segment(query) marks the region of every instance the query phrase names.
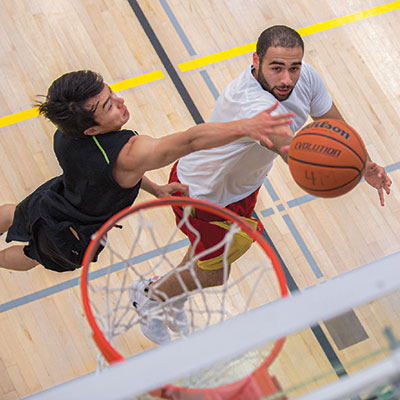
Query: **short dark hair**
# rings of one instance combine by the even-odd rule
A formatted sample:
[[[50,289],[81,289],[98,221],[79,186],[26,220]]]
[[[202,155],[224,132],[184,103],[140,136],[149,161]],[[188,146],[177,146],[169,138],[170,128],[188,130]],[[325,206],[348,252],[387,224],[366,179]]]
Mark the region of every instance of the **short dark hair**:
[[[261,33],[258,39],[256,49],[257,54],[260,60],[263,59],[269,47],[279,47],[290,48],[301,47],[304,54],[304,43],[301,37],[298,32],[291,28],[287,26],[281,25],[275,25],[268,28]]]
[[[89,110],[84,107],[85,102],[90,98],[100,93],[104,87],[104,82],[102,76],[95,72],[88,70],[80,70],[67,73],[59,77],[50,85],[44,102],[38,102],[39,113],[48,119],[63,133],[69,136],[78,137],[85,137],[84,131],[96,124],[93,115],[95,110]]]

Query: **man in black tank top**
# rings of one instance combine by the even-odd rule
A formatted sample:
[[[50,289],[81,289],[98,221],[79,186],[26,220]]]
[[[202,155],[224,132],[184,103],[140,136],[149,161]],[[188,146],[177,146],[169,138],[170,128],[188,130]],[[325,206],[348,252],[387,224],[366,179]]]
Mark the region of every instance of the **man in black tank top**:
[[[134,202],[141,188],[157,197],[168,196],[175,192],[186,192],[186,186],[176,183],[159,186],[144,176],[145,172],[163,167],[194,151],[224,145],[245,136],[270,143],[269,135],[279,133],[279,128],[289,122],[289,114],[271,117],[272,108],[258,114],[253,118],[230,122],[201,124],[180,132],[156,139],[122,128],[129,120],[129,112],[122,98],[117,96],[96,72],[84,70],[66,73],[55,80],[49,88],[45,101],[39,105],[39,112],[58,127],[54,135],[54,150],[63,174],[46,182],[17,205],[7,204],[0,206],[0,234],[8,231],[6,241],[28,242],[28,245],[13,245],[0,252],[0,267],[12,270],[26,271],[41,263],[45,268],[60,272],[73,270],[80,267],[85,250],[93,234],[113,215]]]

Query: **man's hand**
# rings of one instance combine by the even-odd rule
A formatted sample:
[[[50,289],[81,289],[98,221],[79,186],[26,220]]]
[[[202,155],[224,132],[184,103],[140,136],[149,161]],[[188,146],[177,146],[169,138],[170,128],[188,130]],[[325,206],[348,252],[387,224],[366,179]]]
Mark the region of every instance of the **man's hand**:
[[[172,195],[174,193],[178,192],[182,193],[183,196],[188,196],[189,194],[188,186],[177,182],[175,182],[168,184],[164,185],[160,185],[157,187],[154,195],[158,198],[161,197],[168,197]]]
[[[390,187],[392,183],[391,179],[389,178],[384,169],[384,168],[371,161],[367,161],[366,166],[366,170],[364,175],[365,181],[373,187],[377,189],[380,201],[381,206],[384,206],[384,195],[383,191],[384,189],[387,195],[391,194],[390,193]]]
[[[293,135],[288,125],[292,123],[292,118],[295,114],[292,112],[272,116],[271,113],[278,107],[279,103],[278,100],[273,106],[257,114],[253,117],[248,119],[246,127],[247,136],[260,141],[268,147],[271,148],[275,146],[271,138],[278,135],[281,136]]]
[[[188,196],[189,193],[188,186],[177,182],[172,183],[163,185],[159,185],[145,176],[143,176],[141,185],[141,189],[142,189],[149,193],[158,198],[163,197],[168,197],[173,195],[173,193],[180,192],[185,196]]]

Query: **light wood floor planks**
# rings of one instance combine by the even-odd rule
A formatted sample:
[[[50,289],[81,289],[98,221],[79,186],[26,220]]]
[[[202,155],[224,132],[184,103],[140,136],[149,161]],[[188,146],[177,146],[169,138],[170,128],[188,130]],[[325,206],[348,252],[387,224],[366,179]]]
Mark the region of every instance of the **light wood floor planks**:
[[[400,194],[397,183],[400,177],[400,81],[399,76],[400,54],[400,8],[370,16],[364,13],[359,20],[328,29],[327,21],[389,4],[386,0],[300,0],[296,2],[264,0],[138,0],[140,6],[203,119],[208,119],[217,94],[251,62],[251,52],[184,72],[180,71],[178,64],[257,41],[260,32],[271,24],[285,24],[297,29],[319,25],[316,33],[305,34],[305,60],[315,66],[323,77],[333,98],[346,119],[363,137],[372,159],[387,168],[393,181],[392,194],[386,198],[386,207],[380,207],[376,192],[364,182],[346,196],[331,200],[311,199],[300,201],[305,194],[291,179],[287,166],[279,159],[268,177],[269,186],[262,187],[256,211],[299,290],[304,289],[386,256],[400,251]],[[100,72],[109,84],[161,70],[165,78],[121,91],[132,117],[126,127],[157,137],[194,125],[192,117],[127,0],[0,0],[0,118],[31,109],[37,95],[44,95],[50,83],[65,71],[88,68]],[[67,287],[68,282],[79,277],[79,272],[57,274],[39,267],[27,273],[0,272],[0,399],[9,400],[22,398],[94,371],[96,363],[96,349],[90,337],[90,331],[82,310],[78,286]],[[0,203],[18,202],[46,180],[61,172],[52,151],[53,126],[42,119],[32,118],[0,127]],[[289,340],[274,371],[285,388],[321,371],[333,370],[315,334],[308,330]],[[388,322],[400,337],[399,308],[395,301],[398,297],[354,311],[370,338],[339,351],[326,326],[321,328],[341,363],[345,365],[369,351],[383,347],[382,326]],[[169,167],[148,174],[158,183],[165,182],[169,171]],[[308,349],[313,357],[304,359],[301,349]],[[138,348],[151,347],[144,338]],[[141,194],[138,201],[149,199],[149,195]],[[47,288],[55,292],[44,295]],[[6,246],[2,237],[1,246]]]

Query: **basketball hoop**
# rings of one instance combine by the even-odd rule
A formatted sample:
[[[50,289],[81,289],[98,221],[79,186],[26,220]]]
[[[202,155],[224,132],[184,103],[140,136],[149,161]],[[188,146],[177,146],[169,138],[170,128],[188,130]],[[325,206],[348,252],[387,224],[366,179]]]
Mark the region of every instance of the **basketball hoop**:
[[[135,314],[129,294],[129,284],[134,280],[143,280],[152,275],[171,275],[184,268],[192,271],[198,260],[219,248],[222,253],[221,260],[226,278],[220,287],[204,289],[200,287],[189,292],[183,287],[184,295],[188,298],[186,308],[191,333],[284,296],[288,294],[285,277],[276,255],[260,232],[243,218],[227,209],[206,201],[181,197],[169,197],[148,201],[122,210],[103,225],[93,238],[85,254],[82,265],[81,288],[83,307],[93,334],[93,338],[103,357],[110,364],[123,361],[137,352],[133,347],[140,332],[136,328],[144,321]],[[285,339],[281,338],[275,342],[255,368],[238,379],[210,388],[195,388],[166,385],[150,394],[168,399],[222,399],[235,398],[258,399],[280,390],[279,385],[274,377],[269,376],[268,369],[281,350]],[[220,244],[211,249],[206,249],[199,254],[192,250],[189,259],[182,267],[176,268],[182,255],[178,253],[190,243],[180,230],[183,226],[192,231],[196,231],[191,222],[191,215],[200,210],[215,215],[217,221],[223,221],[228,226],[226,235]],[[260,265],[250,265],[246,262],[240,271],[240,259],[234,263],[229,277],[231,247],[236,236],[244,234],[255,243],[247,253],[255,251],[254,258],[262,254],[264,258]],[[268,290],[258,288],[263,279],[271,285],[271,274],[275,277],[276,284],[270,288],[276,298],[268,298]],[[184,210],[184,216],[176,228],[172,207],[178,207]],[[95,266],[93,260],[100,246],[105,247]],[[176,298],[162,301],[161,310]],[[121,225],[125,229],[112,229]],[[233,396],[240,392],[241,397]]]

